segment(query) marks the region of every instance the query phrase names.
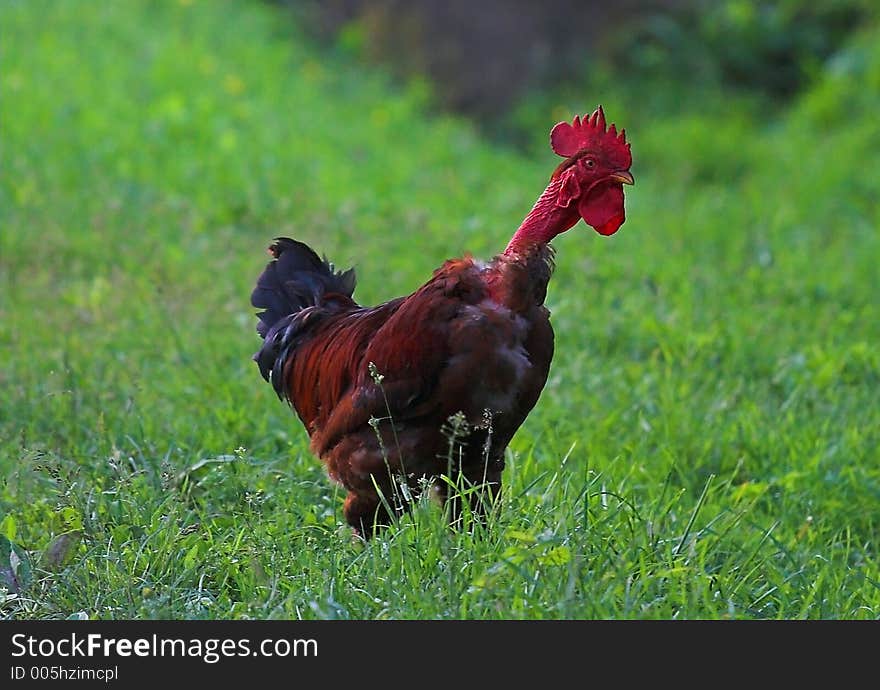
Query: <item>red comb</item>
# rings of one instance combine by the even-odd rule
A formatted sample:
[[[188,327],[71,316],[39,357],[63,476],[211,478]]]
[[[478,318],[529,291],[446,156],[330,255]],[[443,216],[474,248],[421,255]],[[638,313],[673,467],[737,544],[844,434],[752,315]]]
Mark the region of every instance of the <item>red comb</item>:
[[[574,155],[580,150],[604,140],[612,140],[615,145],[622,146],[629,146],[626,141],[624,128],[618,135],[615,124],[606,129],[606,122],[603,107],[599,106],[590,116],[585,115],[581,118],[575,115],[572,123],[560,122],[553,127],[550,136],[551,145],[555,153],[566,158]]]

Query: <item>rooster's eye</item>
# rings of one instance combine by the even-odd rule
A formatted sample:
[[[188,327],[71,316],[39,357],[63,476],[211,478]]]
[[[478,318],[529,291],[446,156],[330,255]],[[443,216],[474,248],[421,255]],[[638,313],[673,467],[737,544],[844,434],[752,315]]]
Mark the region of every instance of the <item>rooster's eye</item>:
[[[586,167],[591,169],[595,167],[596,163],[594,159],[590,158],[585,158],[585,163]]]

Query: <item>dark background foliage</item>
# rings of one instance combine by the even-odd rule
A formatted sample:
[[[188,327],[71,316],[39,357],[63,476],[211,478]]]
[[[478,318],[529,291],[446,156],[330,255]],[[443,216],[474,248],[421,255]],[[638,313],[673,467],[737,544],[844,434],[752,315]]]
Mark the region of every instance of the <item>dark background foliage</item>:
[[[871,3],[864,0],[821,0],[809,3],[792,0],[731,1],[691,0],[621,0],[611,3],[601,0],[486,0],[478,3],[465,0],[275,0],[291,9],[319,38],[332,40],[372,62],[389,65],[398,76],[427,76],[440,106],[486,120],[497,118],[531,90],[548,88],[584,78],[598,64],[625,77],[685,78],[692,84],[718,85],[762,92],[776,98],[788,98],[802,88],[852,31],[872,15]]]

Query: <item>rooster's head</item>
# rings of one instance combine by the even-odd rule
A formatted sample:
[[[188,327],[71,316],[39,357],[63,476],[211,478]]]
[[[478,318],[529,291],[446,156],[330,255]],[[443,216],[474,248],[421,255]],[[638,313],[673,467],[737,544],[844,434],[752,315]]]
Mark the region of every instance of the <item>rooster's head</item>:
[[[561,180],[557,203],[565,208],[575,203],[580,217],[602,235],[610,235],[616,232],[625,221],[623,184],[633,184],[634,180],[630,170],[632,162],[630,144],[626,142],[625,129],[618,132],[614,124],[607,128],[603,110],[600,105],[596,111],[582,119],[576,116],[572,123],[560,122],[552,130],[550,136],[551,146],[556,153],[566,159],[554,172],[553,179]]]

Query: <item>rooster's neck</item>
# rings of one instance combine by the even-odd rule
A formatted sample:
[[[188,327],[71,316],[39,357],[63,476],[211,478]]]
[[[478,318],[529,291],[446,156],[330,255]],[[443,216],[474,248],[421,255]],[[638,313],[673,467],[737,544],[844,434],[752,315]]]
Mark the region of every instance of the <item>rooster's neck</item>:
[[[580,217],[574,205],[563,207],[557,203],[562,182],[560,178],[551,181],[510,241],[504,253],[508,256],[526,256],[543,247],[559,234],[568,230],[576,224]]]

